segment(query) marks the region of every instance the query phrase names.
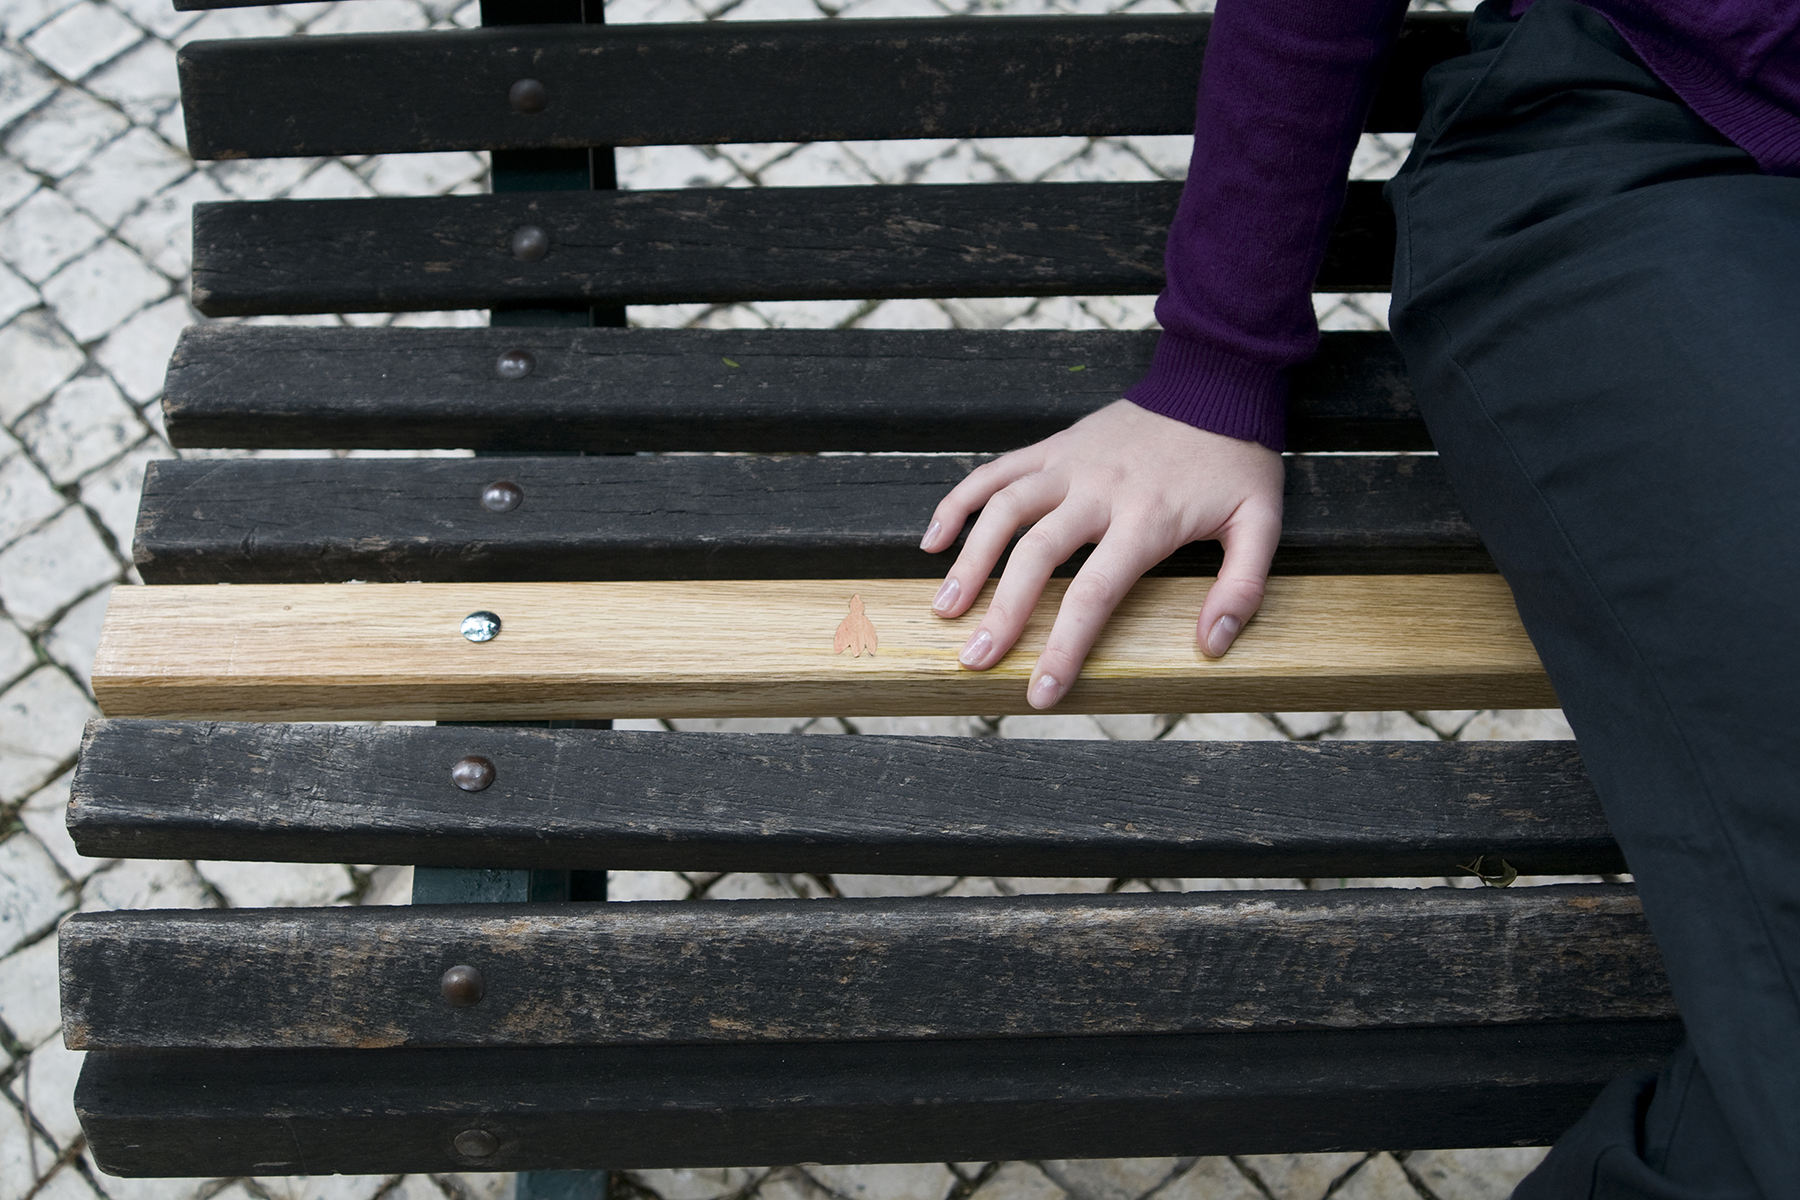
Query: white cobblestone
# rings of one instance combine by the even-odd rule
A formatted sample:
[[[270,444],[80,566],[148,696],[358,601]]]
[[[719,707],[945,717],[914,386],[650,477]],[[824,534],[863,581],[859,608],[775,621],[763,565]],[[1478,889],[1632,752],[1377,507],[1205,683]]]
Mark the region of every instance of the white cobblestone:
[[[82,482],[80,495],[83,503],[97,515],[113,537],[119,553],[128,557],[132,550],[135,522],[147,463],[173,457],[172,451],[157,437],[146,440],[106,467],[96,472]]]
[[[7,451],[0,459],[0,547],[6,545],[62,508],[66,502],[44,475],[18,448],[18,443],[9,436],[0,432],[0,443]]]
[[[1333,1182],[1368,1157],[1363,1153],[1341,1152],[1321,1154],[1291,1154],[1242,1156],[1239,1161],[1259,1178],[1267,1188],[1273,1200],[1322,1200]]]
[[[95,531],[82,508],[73,505],[55,518],[19,539],[0,555],[0,601],[13,618],[29,630],[101,585],[118,577],[121,567]]]
[[[1174,741],[1213,740],[1240,741],[1273,740],[1286,740],[1286,735],[1262,714],[1202,714],[1187,714],[1179,720],[1161,740]]]
[[[1002,1164],[996,1172],[976,1193],[980,1200],[1065,1200],[1067,1194],[1053,1183],[1033,1164],[1025,1162],[1008,1162]]]
[[[20,275],[32,283],[40,285],[58,270],[98,242],[106,231],[53,190],[41,189],[0,222],[0,256]]]
[[[112,142],[64,180],[59,190],[108,228],[115,225],[156,192],[194,170],[192,161],[151,132],[138,126]]]
[[[1343,714],[1341,725],[1320,735],[1322,740],[1439,740],[1436,731],[1404,712],[1352,712]]]
[[[61,617],[42,639],[43,648],[56,661],[64,666],[85,686],[91,686],[90,675],[100,637],[102,623],[111,589],[108,585],[77,604]]]
[[[97,374],[79,376],[67,383],[17,424],[16,433],[58,486],[67,484],[114,459],[145,437],[149,429],[109,377]]]
[[[0,615],[0,687],[9,683],[39,662],[30,638],[9,618]]]
[[[42,302],[40,293],[33,286],[4,264],[0,264],[0,323],[4,323],[23,311],[37,306]]]
[[[83,724],[98,712],[82,689],[56,666],[42,666],[0,695],[0,724],[4,725],[4,734],[0,736],[0,803],[9,803],[31,794],[65,769],[78,748]]]
[[[31,1191],[36,1180],[56,1159],[55,1151],[27,1127],[19,1110],[6,1100],[0,1100],[0,1200],[21,1200]]]
[[[443,193],[462,183],[483,176],[488,168],[483,156],[469,152],[442,152],[381,156],[368,171],[367,179],[370,187],[380,195],[423,196]]]
[[[224,1181],[194,1178],[180,1179],[128,1179],[107,1175],[94,1166],[91,1154],[84,1152],[83,1159],[89,1166],[109,1200],[194,1200],[217,1193],[215,1200],[251,1200],[241,1187],[219,1190]]]
[[[1138,1200],[1168,1180],[1185,1165],[1183,1160],[1171,1158],[1130,1158],[1105,1160],[1046,1160],[1039,1164],[1045,1174],[1067,1192],[1073,1200]]]
[[[0,33],[15,40],[21,40],[59,13],[73,4],[76,0],[9,0],[8,4],[0,8]]]
[[[1220,1156],[1199,1159],[1186,1171],[1155,1194],[1158,1200],[1267,1200],[1228,1158]]]
[[[216,907],[214,899],[187,863],[181,861],[124,860],[91,876],[82,887],[80,911],[102,911],[118,909],[188,909]]]
[[[177,12],[168,0],[109,0],[112,4],[139,25],[160,38],[170,38],[198,20],[202,14],[198,12]]]
[[[128,118],[139,125],[152,125],[176,108],[179,98],[175,52],[163,41],[151,37],[94,73],[84,84],[86,90],[119,106]],[[159,9],[168,10],[172,6],[157,0]]]
[[[1333,1195],[1335,1200],[1415,1200],[1418,1194],[1396,1161],[1389,1154],[1380,1153],[1365,1161]]]
[[[76,1169],[65,1166],[44,1182],[41,1188],[33,1194],[32,1200],[98,1200],[98,1195]]]
[[[58,1035],[60,1019],[57,948],[56,938],[45,937],[0,959],[0,1021],[24,1047],[33,1048]]]
[[[0,156],[0,212],[8,211],[28,196],[39,186],[37,177],[9,158]]]
[[[112,7],[87,0],[82,0],[43,25],[26,40],[24,45],[37,58],[66,78],[76,80],[134,45],[144,37],[144,32]]]
[[[122,134],[129,126],[127,119],[115,110],[76,89],[64,89],[19,125],[7,140],[6,151],[31,170],[59,179],[75,170],[93,153]]]
[[[41,103],[55,92],[56,84],[52,77],[34,62],[6,46],[0,45],[0,128],[9,124]],[[13,13],[19,5],[15,3],[0,7],[0,20]]]
[[[805,1168],[806,1173],[844,1200],[943,1200],[958,1180],[944,1165],[935,1163],[877,1164],[857,1166],[812,1165]]]
[[[45,308],[19,315],[0,329],[0,421],[10,424],[46,397],[84,365],[84,356]]]
[[[663,1200],[719,1200],[739,1192],[757,1179],[763,1173],[757,1168],[733,1167],[723,1168],[643,1170],[631,1173],[638,1183],[652,1191]]]
[[[70,1146],[81,1134],[81,1128],[72,1103],[74,1087],[84,1054],[64,1048],[60,1038],[50,1038],[33,1051],[9,1088],[40,1128],[49,1135],[58,1148]]]
[[[198,203],[225,200],[230,198],[206,172],[197,171],[153,197],[118,227],[119,237],[142,254],[151,265],[174,278],[187,275],[191,259],[191,218],[193,206]]]
[[[294,22],[275,8],[244,7],[210,10],[170,39],[178,47],[195,40],[222,38],[259,37],[280,37],[294,32]]]
[[[0,843],[0,955],[10,955],[23,945],[43,935],[70,906],[65,881],[47,852],[28,833],[16,832]]]
[[[315,158],[282,158],[278,159],[242,159],[209,164],[207,172],[217,184],[237,197],[245,199],[269,199],[283,196],[321,165],[322,160]]]
[[[171,292],[170,280],[146,264],[144,260],[118,242],[108,239],[44,284],[42,290],[46,302],[77,341],[88,342],[106,334],[134,312]]]
[[[168,361],[182,330],[194,322],[194,316],[185,295],[177,294],[134,315],[105,339],[95,350],[94,355],[131,399],[141,406],[161,394]]]
[[[201,877],[217,889],[231,907],[316,907],[342,903],[352,888],[352,882],[344,866],[334,864],[300,863],[269,863],[226,861],[201,861],[194,864]]]
[[[608,872],[607,899],[626,902],[640,901],[680,900],[687,896],[690,884],[676,872],[620,870]]]
[[[1545,1148],[1495,1148],[1489,1149],[1441,1150],[1415,1152],[1407,1158],[1407,1167],[1418,1176],[1439,1200],[1507,1200],[1518,1183],[1542,1161],[1547,1152]]]
[[[1458,740],[1564,740],[1573,738],[1574,734],[1560,709],[1537,709],[1533,710],[1486,710],[1477,714],[1461,730]]]
[[[67,771],[27,798],[20,814],[21,821],[68,876],[77,882],[83,881],[96,870],[106,865],[110,860],[83,857],[77,850],[66,826],[66,817],[73,771]]]
[[[254,1182],[267,1193],[271,1200],[368,1200],[391,1180],[393,1176],[329,1176],[255,1177]]]

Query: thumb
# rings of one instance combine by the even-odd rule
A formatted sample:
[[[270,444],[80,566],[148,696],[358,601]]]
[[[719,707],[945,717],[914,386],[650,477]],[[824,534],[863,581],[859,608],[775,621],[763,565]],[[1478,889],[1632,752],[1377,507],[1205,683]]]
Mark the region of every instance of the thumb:
[[[1205,654],[1216,659],[1224,654],[1260,606],[1264,596],[1268,573],[1279,539],[1281,522],[1279,514],[1261,513],[1233,525],[1219,537],[1224,553],[1218,578],[1206,597],[1197,627],[1197,641]]]

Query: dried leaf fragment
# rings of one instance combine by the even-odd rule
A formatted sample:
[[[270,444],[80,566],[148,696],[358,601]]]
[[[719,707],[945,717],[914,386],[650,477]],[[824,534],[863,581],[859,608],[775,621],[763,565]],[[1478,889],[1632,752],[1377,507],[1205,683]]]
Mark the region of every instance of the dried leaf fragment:
[[[866,616],[860,594],[853,594],[849,601],[849,613],[837,628],[834,640],[834,653],[841,653],[847,649],[853,649],[853,657],[860,657],[865,649],[873,657],[878,644],[877,632]]]

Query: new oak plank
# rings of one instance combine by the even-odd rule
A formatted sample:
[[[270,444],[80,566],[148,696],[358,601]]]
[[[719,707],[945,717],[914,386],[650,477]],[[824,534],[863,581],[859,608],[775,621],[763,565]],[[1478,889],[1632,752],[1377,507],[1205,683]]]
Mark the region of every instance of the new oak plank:
[[[919,550],[923,521],[941,499],[984,457],[956,455],[762,455],[566,456],[397,459],[169,460],[151,464],[145,476],[133,552],[141,576],[152,584],[402,582],[891,577],[941,577],[955,555]],[[1274,570],[1283,574],[1414,574],[1495,569],[1434,455],[1292,457],[1285,472],[1284,520]],[[1219,545],[1210,541],[1185,545],[1154,569],[1157,574],[1213,574],[1220,565]],[[489,487],[507,484],[514,504],[498,513],[483,503]],[[1071,575],[1086,557],[1084,549],[1057,573]]]
[[[1157,293],[1163,285],[1163,248],[1182,185],[1150,182],[734,188],[522,193],[441,197],[199,203],[194,207],[194,303],[205,315],[422,310],[607,303],[650,304],[775,300]],[[1315,284],[1326,291],[1381,291],[1390,285],[1395,242],[1394,221],[1376,182],[1353,182]],[[514,234],[529,225],[548,239],[542,255],[522,260],[512,249]]]
[[[1025,712],[1024,688],[1066,585],[1052,580],[1016,648],[993,670],[970,673],[955,660],[991,596],[992,581],[967,616],[950,622],[931,614],[929,580],[862,580],[694,582],[170,586],[118,588],[112,594],[92,680],[102,709],[110,716],[179,716],[233,719],[472,719],[859,713],[878,715]],[[1272,579],[1263,609],[1223,660],[1208,660],[1196,649],[1193,626],[1210,579],[1143,579],[1121,605],[1064,703],[1073,712],[1539,707],[1557,703],[1503,581],[1497,575],[1290,577]],[[833,654],[833,637],[857,594],[880,638],[874,655]],[[476,645],[459,635],[461,621],[476,610],[494,612],[504,623],[498,639]]]
[[[69,1049],[380,1048],[952,1039],[1675,1019],[1675,1005],[1634,889],[1627,885],[1561,885],[1507,889],[1387,889],[693,903],[444,905],[216,911],[129,911],[75,914],[59,930],[64,1040]],[[447,1000],[440,980],[455,965],[477,972],[484,988],[467,1004]]]
[[[170,440],[180,447],[656,451],[964,451],[1009,449],[1042,439],[1116,399],[1149,369],[1158,335],[1154,331],[561,329],[557,328],[303,328],[217,324],[185,329],[169,365],[162,405]],[[1432,448],[1397,349],[1385,332],[1323,333],[1319,353],[1292,373],[1286,446],[1292,451],[1414,451]]]
[[[750,1162],[924,1162],[1013,1160],[1549,1144],[1576,1120],[1606,1084],[1625,1072],[1653,1071],[1684,1037],[1677,1020],[1555,1025],[953,1041],[439,1050],[89,1053],[73,1099],[96,1160],[108,1174],[180,1176],[721,1167]],[[476,1159],[456,1150],[455,1136],[473,1127],[495,1135],[494,1153]]]
[[[1626,869],[1572,742],[1132,742],[871,736],[845,737],[446,727],[266,724],[99,720],[88,726],[73,782],[66,824],[87,857],[394,863],[481,867],[1033,876],[1312,878],[1457,875],[1478,856],[1528,874],[1612,873]],[[488,760],[494,781],[478,794],[454,786],[450,767],[470,754]]]
[[[189,42],[178,56],[189,149],[199,159],[618,145],[1188,133],[1211,15],[1202,14],[855,20],[585,26],[509,26],[490,29]],[[1466,51],[1463,14],[1413,16],[1377,94],[1368,127],[1373,131],[1411,131],[1422,117],[1418,83],[1426,66]],[[538,112],[519,112],[508,100],[513,84],[530,77],[544,92]]]

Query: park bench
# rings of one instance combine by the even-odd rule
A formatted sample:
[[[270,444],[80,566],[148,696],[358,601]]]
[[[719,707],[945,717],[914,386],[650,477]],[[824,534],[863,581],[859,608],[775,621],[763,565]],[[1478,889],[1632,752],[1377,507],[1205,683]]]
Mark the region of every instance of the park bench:
[[[1570,742],[1123,743],[638,732],[605,728],[616,717],[1019,712],[1043,618],[1003,666],[976,676],[953,662],[970,626],[926,611],[944,562],[916,549],[924,516],[981,454],[1020,445],[1110,401],[1148,365],[1153,333],[624,329],[624,305],[703,301],[1154,293],[1177,185],[1152,182],[616,191],[610,145],[1186,132],[1208,17],[1182,15],[603,26],[563,0],[489,8],[479,30],[191,43],[180,57],[190,144],[197,158],[493,150],[494,195],[205,204],[195,211],[195,301],[207,315],[491,308],[491,328],[284,328],[220,323],[187,330],[170,365],[164,411],[180,447],[477,449],[476,458],[189,459],[151,464],[134,549],[146,587],[115,590],[93,682],[105,715],[87,730],[68,815],[76,845],[92,856],[417,864],[413,907],[79,913],[61,931],[65,1041],[89,1052],[75,1101],[97,1163],[117,1175],[519,1170],[528,1195],[572,1194],[598,1169],[792,1162],[950,1161],[1530,1144],[1550,1141],[1617,1072],[1659,1060],[1681,1028],[1630,885],[602,904],[607,869],[893,874],[1315,879],[1620,873],[1625,868]],[[1064,707],[1086,713],[1527,707],[1556,703],[1499,578],[1448,490],[1386,335],[1335,332],[1295,385],[1286,528],[1266,608],[1222,661],[1194,654],[1191,627],[1217,547],[1187,547],[1135,591]],[[1318,287],[1383,291],[1393,232],[1374,185],[1355,183]],[[1410,129],[1421,71],[1460,48],[1458,17],[1411,17],[1370,128]],[[833,650],[853,595],[879,636],[873,654]]]

